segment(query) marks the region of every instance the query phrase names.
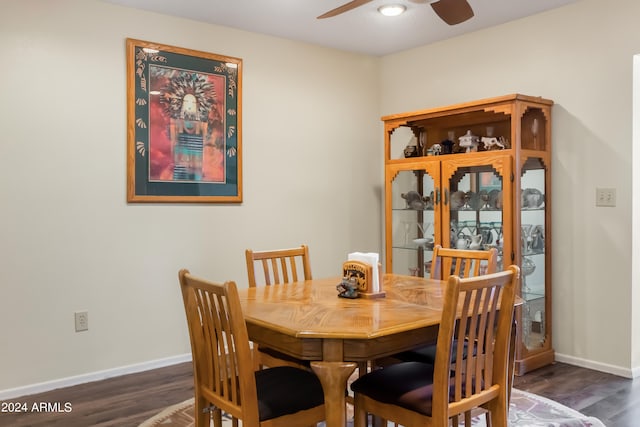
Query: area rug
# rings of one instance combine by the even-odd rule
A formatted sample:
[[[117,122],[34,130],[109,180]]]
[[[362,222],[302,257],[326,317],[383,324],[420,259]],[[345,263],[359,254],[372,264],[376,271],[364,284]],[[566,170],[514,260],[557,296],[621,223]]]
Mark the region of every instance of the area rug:
[[[556,402],[528,392],[513,389],[511,400],[509,418],[509,427],[605,427],[601,421],[593,417],[589,417]],[[142,423],[139,427],[194,427],[193,406],[193,398],[167,408],[155,416]],[[486,427],[484,415],[471,420],[474,427]],[[231,420],[224,418],[223,427],[231,427]],[[348,427],[353,426],[352,421],[348,421]]]

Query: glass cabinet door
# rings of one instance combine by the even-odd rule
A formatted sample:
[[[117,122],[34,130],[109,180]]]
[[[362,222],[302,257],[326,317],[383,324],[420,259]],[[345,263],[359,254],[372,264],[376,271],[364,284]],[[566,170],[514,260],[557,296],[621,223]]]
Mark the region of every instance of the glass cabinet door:
[[[481,167],[461,168],[450,180],[448,211],[450,222],[450,233],[448,247],[460,249],[488,249],[495,246],[501,255],[503,244],[503,220],[502,216],[503,198],[503,190],[502,177],[494,171],[488,171]]]
[[[498,271],[502,270],[503,266],[511,263],[512,242],[510,229],[505,230],[504,225],[509,214],[509,196],[511,190],[509,158],[500,157],[491,161],[484,165],[465,165],[459,162],[443,168],[443,181],[446,185],[444,192],[443,219],[450,226],[443,233],[443,246],[459,249],[486,250],[496,248],[498,252]],[[507,263],[503,262],[504,253],[508,254]]]
[[[430,261],[432,257],[433,246],[440,233],[436,231],[439,222],[436,216],[435,206],[440,191],[436,186],[437,172],[429,174],[428,169],[406,170],[400,170],[391,181],[392,254],[393,264],[393,273],[425,277],[425,262]]]
[[[462,249],[487,250],[495,247],[498,252],[499,269],[502,269],[502,252],[509,254],[507,266],[512,263],[512,231],[503,227],[507,219],[512,220],[511,198],[507,196],[512,190],[512,181],[503,177],[511,177],[511,164],[508,155],[487,156],[485,165],[478,166],[459,161],[440,161],[432,157],[429,161],[422,161],[420,165],[403,165],[391,173],[388,177],[390,187],[391,255],[393,273],[429,277],[434,245]]]
[[[546,171],[540,159],[530,158],[523,164],[521,180],[520,222],[521,230],[521,240],[519,249],[521,260],[521,268],[522,282],[521,295],[525,303],[522,312],[522,342],[529,351],[544,347],[547,335],[546,330],[547,321],[546,304],[547,283],[546,276],[546,206],[545,201]]]

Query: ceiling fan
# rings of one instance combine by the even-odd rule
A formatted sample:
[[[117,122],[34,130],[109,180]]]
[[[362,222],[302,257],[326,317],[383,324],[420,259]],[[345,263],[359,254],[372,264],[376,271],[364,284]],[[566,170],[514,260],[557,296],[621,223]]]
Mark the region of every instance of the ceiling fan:
[[[450,25],[455,25],[463,22],[474,16],[473,10],[467,0],[438,0],[430,4],[437,15],[445,22]],[[325,13],[316,18],[321,19],[333,17],[351,10],[366,4],[374,0],[353,0]],[[426,3],[430,0],[409,0],[413,3],[420,4]]]

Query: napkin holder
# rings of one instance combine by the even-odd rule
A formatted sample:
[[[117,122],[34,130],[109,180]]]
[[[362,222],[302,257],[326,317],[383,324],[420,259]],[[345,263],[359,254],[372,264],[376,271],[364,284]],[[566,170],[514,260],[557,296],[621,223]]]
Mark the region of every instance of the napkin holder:
[[[385,297],[386,293],[381,289],[375,292],[373,289],[373,269],[371,265],[360,261],[351,260],[343,263],[343,281],[354,281],[357,285],[357,297],[369,299]],[[381,288],[382,284],[381,276],[378,282]],[[380,265],[378,270],[380,272]]]

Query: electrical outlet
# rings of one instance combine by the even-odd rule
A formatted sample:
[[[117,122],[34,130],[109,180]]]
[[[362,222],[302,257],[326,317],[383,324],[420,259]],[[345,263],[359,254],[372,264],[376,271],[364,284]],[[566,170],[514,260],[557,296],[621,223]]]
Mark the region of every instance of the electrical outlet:
[[[76,332],[87,331],[88,329],[88,311],[80,311],[74,313],[75,315],[75,330]]]
[[[596,188],[596,206],[603,207],[616,207],[616,192],[615,188]]]

